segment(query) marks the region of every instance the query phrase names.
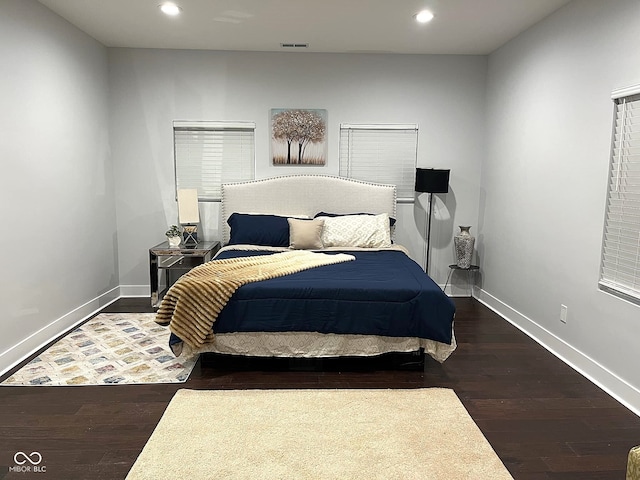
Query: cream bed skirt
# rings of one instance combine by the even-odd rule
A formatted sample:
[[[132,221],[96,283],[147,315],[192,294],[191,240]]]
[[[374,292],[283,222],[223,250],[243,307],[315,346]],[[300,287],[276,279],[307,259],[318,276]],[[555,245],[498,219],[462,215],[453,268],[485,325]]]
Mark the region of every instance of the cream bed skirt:
[[[213,343],[208,343],[196,350],[184,344],[182,355],[187,356],[208,352],[212,352],[231,355],[300,358],[336,357],[343,356],[373,356],[385,353],[398,352],[412,352],[424,348],[425,352],[439,362],[446,360],[456,347],[456,342],[453,334],[451,345],[424,339],[409,337],[389,337],[366,335],[352,335],[326,334],[310,332],[261,333],[240,333],[215,334]]]

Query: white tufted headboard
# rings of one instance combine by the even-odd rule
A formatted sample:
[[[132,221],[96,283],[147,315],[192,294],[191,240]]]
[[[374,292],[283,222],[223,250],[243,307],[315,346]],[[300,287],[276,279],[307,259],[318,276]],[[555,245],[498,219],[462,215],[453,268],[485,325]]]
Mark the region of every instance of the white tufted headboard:
[[[221,213],[223,244],[228,242],[230,233],[227,220],[233,212],[294,215],[298,214],[312,217],[319,212],[338,213],[386,213],[391,217],[396,217],[396,186],[376,184],[333,176],[313,175],[293,175],[222,185],[222,202]]]

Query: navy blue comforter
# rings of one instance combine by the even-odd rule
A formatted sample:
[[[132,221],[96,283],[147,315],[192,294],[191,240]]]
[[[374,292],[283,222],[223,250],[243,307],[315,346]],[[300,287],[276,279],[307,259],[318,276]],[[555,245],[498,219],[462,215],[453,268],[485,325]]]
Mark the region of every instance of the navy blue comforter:
[[[450,344],[455,306],[430,277],[412,260],[401,251],[344,251],[356,257],[354,261],[319,267],[277,278],[245,285],[236,291],[214,324],[214,333],[245,332],[311,332],[345,334],[365,334],[398,337],[417,337]],[[262,251],[224,251],[215,258],[219,259],[273,253]],[[171,344],[180,340],[174,337]]]

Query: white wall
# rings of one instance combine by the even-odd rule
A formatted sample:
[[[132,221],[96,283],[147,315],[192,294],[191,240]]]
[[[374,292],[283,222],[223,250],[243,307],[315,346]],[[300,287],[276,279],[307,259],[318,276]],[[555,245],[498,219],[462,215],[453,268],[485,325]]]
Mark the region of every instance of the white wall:
[[[0,206],[5,232],[0,241],[2,256],[0,340],[0,373],[113,297],[118,283],[113,177],[109,163],[107,63],[107,49],[34,0],[0,0],[0,42],[2,109],[0,117]]]
[[[256,122],[257,178],[294,173],[338,174],[339,123],[419,123],[419,167],[451,168],[451,192],[438,198],[437,214],[440,221],[434,223],[432,234],[432,276],[443,284],[453,257],[451,239],[459,224],[477,225],[480,168],[484,137],[483,128],[486,56],[449,56],[262,53],[133,49],[110,49],[111,128],[117,199],[120,279],[125,293],[149,294],[148,248],[162,241],[168,225],[176,222],[172,138],[172,120],[235,120]],[[272,167],[269,162],[269,116],[270,108],[327,108],[329,153],[326,167]],[[425,198],[421,198],[416,209],[413,204],[399,206],[398,241],[411,249],[417,261],[422,262],[422,242],[419,232],[423,231]],[[218,239],[218,204],[201,204],[201,215],[206,238]]]
[[[487,105],[487,153],[482,170],[480,224],[478,247],[482,274],[480,298],[528,331],[640,413],[640,348],[640,307],[598,291],[600,258],[611,135],[613,106],[609,96],[613,89],[640,83],[640,64],[637,48],[640,29],[640,3],[636,0],[582,0],[573,2],[489,56]],[[561,303],[568,307],[568,321],[563,325],[559,320]]]

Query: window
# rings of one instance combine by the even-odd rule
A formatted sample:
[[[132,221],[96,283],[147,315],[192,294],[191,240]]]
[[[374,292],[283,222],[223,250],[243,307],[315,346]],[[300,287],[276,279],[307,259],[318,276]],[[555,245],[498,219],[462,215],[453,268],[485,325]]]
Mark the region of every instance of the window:
[[[615,104],[615,115],[611,154],[609,180],[603,241],[600,286],[607,290],[620,294],[635,301],[640,301],[640,85],[614,92],[612,96]]]
[[[396,125],[388,124],[366,125],[342,124],[340,128],[340,161],[339,176],[377,183],[396,185],[398,201],[413,201],[414,195],[415,172],[417,156],[417,143],[418,127],[414,124],[406,124]]]
[[[217,201],[221,199],[221,184],[255,179],[255,142],[254,138],[255,124],[247,122],[195,122],[173,121],[176,188],[197,188],[199,201]]]

